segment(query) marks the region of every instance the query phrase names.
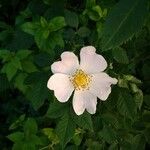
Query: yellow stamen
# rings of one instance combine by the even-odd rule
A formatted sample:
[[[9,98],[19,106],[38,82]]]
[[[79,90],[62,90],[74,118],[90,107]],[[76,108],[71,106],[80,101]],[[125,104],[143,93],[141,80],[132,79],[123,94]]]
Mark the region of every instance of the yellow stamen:
[[[89,85],[91,81],[92,76],[87,74],[83,71],[80,69],[76,71],[75,74],[70,77],[70,81],[71,81],[76,91],[77,90],[88,90],[89,89]]]

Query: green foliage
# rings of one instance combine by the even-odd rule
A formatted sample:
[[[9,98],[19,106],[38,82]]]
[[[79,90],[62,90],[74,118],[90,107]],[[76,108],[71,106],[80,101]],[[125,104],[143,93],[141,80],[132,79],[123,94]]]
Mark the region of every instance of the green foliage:
[[[65,11],[65,18],[67,25],[69,25],[71,27],[78,28],[79,21],[78,16],[76,13],[66,10]]]
[[[118,104],[117,102],[118,111],[123,115],[130,118],[134,118],[136,110],[136,109],[135,105],[136,107],[134,100],[130,94],[125,90],[120,90],[120,92],[118,96]]]
[[[104,27],[102,42],[102,48],[103,50],[107,50],[115,47],[132,38],[132,37],[142,26],[144,22],[145,17],[147,14],[147,0],[142,0],[144,1],[138,0],[121,0],[114,8],[110,13],[108,17],[107,19],[106,17],[106,23]]]
[[[34,119],[32,118],[28,118],[25,122],[24,127],[23,125],[24,131],[25,132],[15,132],[7,136],[7,138],[14,142],[16,144],[14,144],[12,149],[15,150],[28,150],[26,149],[34,150],[36,149],[36,145],[40,145],[41,143],[40,138],[36,135],[37,131],[37,125]]]
[[[95,150],[139,150],[150,149],[150,74],[150,55],[149,51],[150,47],[150,28],[149,21],[150,17],[148,13],[150,6],[149,0],[87,0],[83,1],[69,0],[28,0],[24,1],[20,0],[9,0],[11,1],[1,0],[0,4],[0,98],[1,102],[0,107],[0,146],[2,150],[64,150],[76,150],[80,149]],[[108,65],[106,72],[111,76],[118,79],[117,85],[113,86],[109,98],[103,102],[98,99],[96,114],[92,115],[85,111],[81,116],[76,115],[72,107],[72,96],[67,103],[61,103],[55,98],[54,93],[47,88],[47,82],[52,74],[51,69],[51,64],[56,61],[60,61],[60,55],[65,51],[74,52],[78,57],[82,46],[92,45],[97,48],[97,53],[104,56],[107,61]]]
[[[58,103],[56,99],[52,104],[50,104],[49,108],[46,115],[48,116],[46,117],[53,118],[57,118],[61,117],[65,112],[66,114],[66,112],[68,109],[68,105],[59,103],[59,101]]]
[[[129,63],[129,59],[125,50],[119,47],[116,47],[118,48],[114,48],[112,51],[112,54],[115,60],[120,63],[127,64]]]
[[[91,118],[91,117],[88,113],[84,113],[84,114],[80,116],[76,116],[74,113],[73,117],[74,121],[79,127],[86,129],[93,130],[93,124]]]
[[[60,140],[60,143],[62,146],[63,147],[70,141],[74,134],[75,128],[76,127],[74,122],[72,120],[69,114],[67,113],[65,113],[62,117],[58,124],[57,123],[56,132]]]

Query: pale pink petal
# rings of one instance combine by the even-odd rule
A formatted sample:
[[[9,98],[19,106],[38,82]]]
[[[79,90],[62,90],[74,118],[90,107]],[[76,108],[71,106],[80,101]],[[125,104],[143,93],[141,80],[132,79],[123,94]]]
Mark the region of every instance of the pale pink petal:
[[[107,63],[103,56],[99,55],[96,53],[96,49],[92,46],[86,46],[88,47],[84,47],[81,49],[80,56],[80,69],[81,69],[86,72],[89,73],[99,73],[103,71],[107,68]]]
[[[79,66],[79,62],[77,57],[74,53],[70,52],[63,52],[61,55],[61,61],[54,62],[51,66],[51,69],[53,73],[57,73],[70,74],[74,73]]]
[[[83,113],[85,110],[85,104],[83,96],[81,94],[82,91],[76,91],[74,92],[73,101],[73,108],[76,114],[79,115],[83,114]]]
[[[88,97],[86,101],[86,110],[91,114],[95,114],[96,112],[97,100],[97,96],[94,95],[90,93],[89,92],[88,90],[88,96],[86,97]]]
[[[102,100],[106,100],[111,92],[111,84],[117,84],[117,79],[113,78],[112,78],[108,75],[105,73],[101,73],[97,74],[93,74],[92,77],[92,81],[90,87],[90,92],[92,93],[100,99]]]
[[[53,75],[52,75],[48,81],[47,83],[47,87],[51,90],[54,90],[54,94],[58,100],[58,101],[63,102],[69,101],[68,100],[70,97],[74,89],[72,84],[71,83],[69,79],[69,76],[67,75],[62,74],[58,73],[57,73]]]
[[[86,108],[88,112],[92,114],[94,114],[96,111],[96,106],[97,102],[96,98],[97,100],[96,96],[92,95],[94,94],[89,93],[89,91],[88,90],[84,91],[82,91],[78,90],[80,91],[75,91],[73,99],[73,107],[76,114],[79,115],[83,114],[83,113],[85,110]]]

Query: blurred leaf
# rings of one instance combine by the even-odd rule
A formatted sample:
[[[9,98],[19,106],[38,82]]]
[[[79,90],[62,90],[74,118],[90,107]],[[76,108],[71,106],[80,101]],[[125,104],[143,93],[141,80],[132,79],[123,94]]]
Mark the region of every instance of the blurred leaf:
[[[1,71],[4,73],[6,73],[7,77],[9,81],[14,77],[18,69],[20,69],[21,71],[22,67],[20,61],[17,57],[13,57],[13,59],[11,59],[11,61],[4,65]]]
[[[71,27],[78,28],[79,20],[78,19],[78,15],[74,12],[68,11],[70,10],[65,10],[65,18],[67,25],[69,25]]]
[[[122,0],[118,2],[118,3],[113,9],[110,13],[106,20],[106,22],[104,26],[104,30],[102,38],[102,50],[105,51],[107,50],[118,46],[130,39],[134,34],[140,30],[144,22],[146,16],[148,12],[147,11],[147,0],[142,0],[144,1],[138,0]]]
[[[36,150],[35,145],[32,143],[25,142],[25,143],[20,144],[20,148],[22,148],[22,150]]]
[[[129,60],[126,52],[123,48],[119,47],[112,49],[112,54],[115,60],[120,63],[127,64],[129,63]]]
[[[14,142],[20,142],[22,139],[23,141],[24,135],[22,132],[15,132],[7,136],[7,138]]]
[[[109,143],[111,143],[115,141],[116,139],[115,131],[110,127],[105,125],[101,131],[99,132],[99,136]]]
[[[135,93],[135,102],[137,106],[138,109],[141,109],[143,102],[143,93],[139,88],[137,93]]]
[[[57,136],[54,132],[54,129],[52,128],[46,128],[42,129],[43,133],[47,136],[50,141],[52,141],[53,144],[55,144],[59,143],[59,140]]]
[[[146,104],[147,105],[150,107],[150,95],[144,95],[144,101]]]
[[[9,130],[11,130],[15,129],[23,124],[25,118],[25,114],[22,115],[14,122],[10,125]]]
[[[126,80],[136,84],[141,84],[142,82],[138,79],[132,75],[123,75],[123,78]]]
[[[75,131],[75,127],[76,127],[74,122],[72,120],[70,116],[68,115],[70,114],[65,113],[57,125],[56,130],[56,132],[60,140],[62,147],[66,147],[65,146],[71,139],[74,135]]]
[[[108,150],[120,150],[118,148],[118,144],[116,143],[112,143],[114,144],[111,144]]]
[[[145,150],[145,139],[143,135],[140,134],[136,135],[133,139],[133,145],[132,149],[135,150]]]
[[[6,48],[12,50],[28,49],[29,48],[32,46],[34,41],[32,36],[24,32],[19,29],[17,29],[13,31],[7,41]]]
[[[135,102],[133,98],[129,92],[123,89],[120,89],[120,93],[117,95],[119,95],[118,98],[117,106],[118,110],[120,113],[121,114],[127,117],[128,118],[134,118],[135,116],[136,111],[136,107],[134,106],[136,106]]]
[[[4,62],[9,61],[11,59],[11,55],[10,51],[6,50],[0,50],[0,59],[4,60],[2,61]]]
[[[80,27],[78,31],[77,32],[79,36],[84,37],[88,37],[90,33],[90,30],[86,27]]]
[[[44,17],[41,17],[40,20],[41,25],[43,28],[48,26],[48,23]]]
[[[16,54],[16,55],[20,60],[24,59],[29,55],[31,54],[31,51],[27,50],[19,50]]]
[[[55,101],[51,104],[50,105],[46,115],[48,116],[46,117],[53,118],[57,118],[63,116],[63,115],[68,109],[68,105],[60,103],[61,102],[57,102],[56,98]]]
[[[31,101],[32,105],[35,110],[39,109],[44,103],[45,100],[48,96],[47,82],[48,78],[47,79],[47,74],[39,73],[40,74],[35,73],[37,74],[33,74],[33,77],[32,75],[30,79],[30,76],[28,80],[29,82],[31,78],[31,81],[34,77],[35,78],[34,81],[36,82],[33,82],[33,81],[29,83],[29,84],[33,85],[30,87],[32,88],[28,90],[27,93],[27,98]]]
[[[61,17],[56,17],[50,20],[49,25],[49,27],[51,32],[56,31],[64,27],[65,27],[66,24],[65,21],[64,17],[59,16]]]
[[[25,134],[29,135],[32,134],[36,134],[37,133],[37,129],[38,129],[36,121],[32,118],[28,118],[24,125],[24,130]]]
[[[85,112],[85,113],[79,116],[78,116],[75,114],[73,114],[73,118],[75,123],[80,127],[84,129],[93,130],[93,123],[91,117],[91,115],[89,113]]]
[[[34,60],[37,65],[41,67],[47,66],[51,66],[50,65],[52,59],[50,54],[46,53],[42,52],[44,53],[40,53],[36,55],[35,56]]]
[[[31,143],[33,145],[42,145],[42,143],[39,137],[33,134],[31,134],[28,140],[30,144]]]
[[[29,22],[24,23],[21,27],[21,29],[25,32],[29,34],[34,35],[35,32],[37,28],[37,25],[35,23]]]
[[[81,144],[83,136],[79,134],[75,134],[73,138],[73,143],[74,141],[75,145],[79,146]]]
[[[147,127],[144,131],[144,135],[146,140],[148,143],[149,145],[150,143],[150,127]]]
[[[37,69],[33,62],[29,60],[24,60],[20,63],[22,64],[22,68],[25,72],[30,73],[38,71],[37,70]]]
[[[27,76],[27,74],[25,73],[21,73],[16,76],[14,86],[24,93],[25,93],[27,89],[27,85],[24,84],[24,81]]]

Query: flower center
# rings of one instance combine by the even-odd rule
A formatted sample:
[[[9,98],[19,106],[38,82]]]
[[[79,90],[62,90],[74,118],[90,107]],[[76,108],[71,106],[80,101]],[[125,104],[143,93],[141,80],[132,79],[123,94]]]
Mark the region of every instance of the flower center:
[[[87,74],[83,71],[80,69],[76,71],[75,74],[70,77],[70,81],[71,81],[76,91],[77,90],[88,90],[89,89],[89,85],[91,81],[92,76]]]

